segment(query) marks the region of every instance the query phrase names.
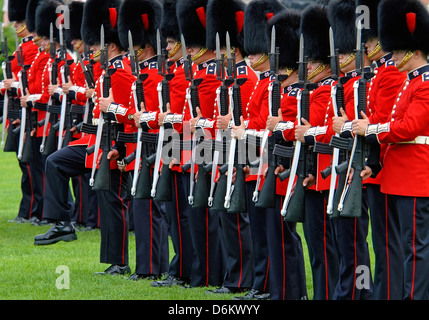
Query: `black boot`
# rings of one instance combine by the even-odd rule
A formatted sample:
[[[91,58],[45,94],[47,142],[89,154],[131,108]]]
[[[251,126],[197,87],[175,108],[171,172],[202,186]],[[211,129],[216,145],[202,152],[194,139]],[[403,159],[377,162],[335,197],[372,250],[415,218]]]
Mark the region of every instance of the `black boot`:
[[[53,223],[52,227],[44,234],[36,235],[34,239],[34,245],[46,245],[53,244],[59,241],[72,241],[77,239],[77,234],[76,236],[75,230],[70,222],[60,221]]]

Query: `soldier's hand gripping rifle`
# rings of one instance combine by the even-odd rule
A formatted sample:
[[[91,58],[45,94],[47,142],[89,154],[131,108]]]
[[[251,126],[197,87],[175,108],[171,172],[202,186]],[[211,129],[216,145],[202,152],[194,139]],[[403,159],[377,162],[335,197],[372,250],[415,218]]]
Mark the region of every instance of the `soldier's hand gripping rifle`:
[[[303,181],[307,175],[309,165],[312,155],[308,145],[303,144],[299,141],[295,141],[295,147],[286,194],[281,211],[281,213],[285,221],[298,222],[303,222],[304,220],[305,207],[304,198],[305,188],[303,185]],[[304,41],[302,33],[300,37],[299,66],[299,82],[303,88],[298,94],[297,99],[297,121],[300,126],[301,122],[301,118],[303,118],[310,122],[309,115],[309,105],[310,85],[307,76],[307,57],[304,57]],[[296,177],[295,189],[292,193],[295,178]]]
[[[268,137],[267,144],[268,142],[267,148],[268,168],[264,182],[257,201],[255,207],[272,208],[275,206],[275,201],[276,179],[275,170],[277,166],[277,158],[273,151],[276,143],[275,136],[276,135],[272,134]],[[279,63],[279,48],[275,46],[276,37],[275,26],[273,26],[271,36],[270,63],[270,72],[273,78],[274,78],[269,87],[269,112],[271,116],[277,117],[281,104],[281,84],[287,77],[287,75],[278,75]]]
[[[4,96],[3,107],[2,135],[1,140],[1,148],[4,148],[4,151],[14,151],[18,149],[15,142],[15,136],[13,132],[13,125],[10,123],[18,117],[9,115],[9,104],[10,94],[8,89]],[[1,44],[1,51],[6,60],[2,63],[2,67],[4,79],[12,79],[13,77],[12,71],[11,62],[15,57],[14,55],[9,55],[8,52],[7,40],[4,36],[3,24],[0,22]],[[10,120],[8,135],[5,144],[6,124],[6,119]],[[10,112],[11,114],[15,112]],[[18,51],[18,48],[15,49]]]
[[[45,116],[43,133],[42,137],[42,141],[40,147],[40,151],[43,155],[47,156],[56,151],[57,149],[57,132],[59,125],[58,119],[58,115],[61,111],[61,102],[51,96],[50,95]],[[53,25],[51,22],[50,27],[50,54],[51,64],[49,67],[49,76],[51,85],[57,85],[58,81],[58,64],[61,59],[56,57],[56,47],[53,35]],[[48,136],[46,136],[49,124],[50,126]]]
[[[70,113],[71,111],[71,102],[70,98],[68,94],[61,93],[62,100],[61,103],[61,110],[59,122],[59,130],[58,139],[57,150],[60,150],[63,146],[67,146],[71,140],[72,135],[71,133],[72,121]],[[70,70],[70,66],[73,62],[73,60],[67,60],[67,51],[66,46],[64,42],[63,30],[63,26],[59,24],[60,44],[60,51],[59,60],[65,62],[61,70],[62,83],[66,83],[68,80],[71,73]]]
[[[186,44],[183,35],[181,35],[182,50],[184,62],[184,67],[186,80],[190,81],[190,85],[187,89],[186,96],[190,109],[190,113],[192,118],[197,117],[197,113],[196,108],[200,106],[198,90],[198,85],[200,85],[203,79],[194,79],[192,69],[191,60],[190,56],[186,52]],[[197,150],[197,138],[195,133],[192,133],[192,145],[190,161],[182,166],[182,171],[186,172],[190,169],[190,192],[188,198],[188,202],[190,205],[194,205],[194,198],[195,176],[194,168],[195,164],[195,158]],[[201,200],[203,206],[204,206],[204,202],[208,204],[208,190],[206,195],[202,194],[198,194],[198,196]],[[200,182],[203,179],[206,173],[202,173]],[[198,206],[201,204],[196,202]],[[202,167],[201,173],[204,169]]]
[[[107,113],[100,111],[97,127],[97,131],[91,175],[89,183],[93,188],[95,190],[103,190],[108,191],[111,187],[111,180],[110,161],[107,157],[112,148],[112,130],[110,121],[108,117]],[[116,69],[109,69],[108,64],[108,52],[107,45],[104,40],[104,27],[102,24],[100,35],[100,63],[104,73],[100,80],[101,84],[101,93],[102,97],[107,98],[109,95],[109,91],[111,87],[111,76]],[[102,149],[101,159],[97,170],[97,162],[100,146]]]
[[[362,213],[362,178],[359,173],[365,168],[365,161],[367,154],[367,146],[365,138],[359,135],[355,135],[346,173],[344,185],[338,205],[338,211],[340,211],[340,216],[345,217],[360,217]],[[356,119],[362,119],[361,112],[366,112],[367,82],[368,82],[364,64],[365,50],[361,35],[362,27],[361,20],[357,27],[357,40],[356,69],[360,69],[360,76],[359,80],[354,82],[354,111]],[[352,174],[351,183],[347,183],[350,178],[350,174]]]
[[[162,159],[164,150],[163,151],[164,143],[165,127],[164,125],[159,128],[156,154],[151,192],[151,196],[158,201],[169,201],[172,199],[171,178],[171,172],[168,161],[166,159]],[[157,38],[158,74],[162,75],[163,79],[158,85],[158,96],[160,112],[163,113],[167,112],[167,106],[170,102],[170,91],[169,82],[173,79],[174,74],[170,73],[167,63],[165,49],[160,48],[162,47],[159,29],[157,31]],[[162,167],[161,173],[159,172],[161,160],[165,160]]]
[[[208,205],[212,210],[221,211],[225,209],[224,205],[226,190],[227,177],[225,174],[227,166],[224,149],[225,143],[223,138],[224,136],[224,129],[217,129],[216,133],[214,153],[213,154],[213,160],[211,166],[211,180],[208,201]],[[228,113],[229,105],[228,88],[234,81],[225,76],[224,55],[220,53],[220,38],[218,32],[216,35],[216,69],[217,79],[222,82],[216,92],[217,94],[217,101],[218,111],[221,116],[226,116]],[[219,169],[220,176],[217,185],[215,181],[218,170],[218,166],[221,162],[222,165]],[[227,38],[230,36],[227,33]],[[227,39],[227,46],[229,45]]]
[[[88,62],[88,65],[85,65],[80,54],[76,50],[76,57],[77,55],[78,62],[81,66],[84,75],[87,88],[92,89],[96,88],[95,87],[95,81],[92,67],[91,62]],[[80,132],[82,131],[83,124],[89,124],[90,116],[92,116],[92,112],[94,104],[91,97],[86,100],[83,119],[82,123],[77,124],[76,127],[77,131]],[[84,57],[88,56],[87,55],[86,50],[87,52],[86,44],[85,46],[85,52]]]
[[[247,211],[247,196],[245,182],[245,175],[243,168],[246,163],[245,141],[232,138],[229,145],[228,164],[227,187],[226,191],[224,208],[225,207],[229,213],[241,213]],[[230,108],[235,126],[241,125],[242,109],[241,91],[240,87],[248,80],[245,78],[238,79],[236,69],[235,53],[231,53],[229,35],[228,33],[227,42],[227,53],[228,77],[232,76],[234,83],[229,89],[230,103]],[[235,180],[233,185],[232,183],[232,178],[235,173]]]
[[[31,132],[34,126],[34,122],[32,117],[31,106],[27,104],[27,107],[21,107],[21,119],[20,134],[18,148],[18,152],[17,156],[19,161],[26,163],[33,161],[33,140],[31,136]],[[27,71],[30,66],[28,65],[24,65],[24,60],[22,48],[21,48],[16,51],[18,64],[22,68],[18,74],[21,92],[21,96],[25,96],[26,92],[28,89],[28,80]],[[16,37],[16,43],[18,40],[16,35]]]

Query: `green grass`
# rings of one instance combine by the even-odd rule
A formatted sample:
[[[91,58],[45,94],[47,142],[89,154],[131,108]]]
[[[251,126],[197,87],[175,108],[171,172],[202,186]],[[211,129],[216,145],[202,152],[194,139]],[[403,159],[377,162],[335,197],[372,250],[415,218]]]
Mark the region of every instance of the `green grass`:
[[[103,270],[109,265],[99,264],[99,253],[100,235],[98,231],[78,232],[78,240],[70,243],[61,242],[50,246],[33,246],[33,239],[35,235],[45,232],[50,226],[33,226],[28,223],[18,224],[7,221],[16,217],[21,196],[20,185],[20,172],[15,154],[0,151],[0,166],[1,170],[0,189],[0,300],[152,300],[229,300],[235,295],[209,295],[204,292],[210,288],[200,288],[184,289],[179,287],[167,288],[151,288],[149,280],[135,281],[126,280],[121,276],[103,276],[93,275],[94,272]],[[67,266],[70,272],[70,289],[58,289],[55,284],[60,274],[55,272],[58,266]],[[311,270],[308,260],[308,253],[302,230],[302,225],[298,224],[298,231],[301,236],[304,251],[308,294],[312,299],[312,283]],[[130,266],[133,271],[135,267],[135,239],[134,234],[130,232],[129,245]],[[174,256],[171,250],[170,257]]]

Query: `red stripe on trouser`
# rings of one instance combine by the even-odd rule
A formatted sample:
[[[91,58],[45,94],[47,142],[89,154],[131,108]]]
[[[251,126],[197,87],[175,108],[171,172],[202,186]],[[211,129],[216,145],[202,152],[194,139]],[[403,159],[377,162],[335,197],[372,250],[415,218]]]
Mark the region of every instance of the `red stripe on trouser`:
[[[151,198],[150,200],[150,273],[153,274],[153,210],[153,203]]]
[[[324,238],[323,236],[324,242],[324,250],[325,270],[325,287],[326,293],[325,291],[326,296],[325,296],[327,301],[329,298],[329,281],[328,277],[327,252],[326,232],[327,230],[327,221],[325,217],[326,208],[327,204],[326,205],[326,200],[324,197],[324,202],[323,209],[324,207],[323,216],[324,232],[323,230]]]
[[[207,207],[206,210],[206,267],[206,286],[208,286],[209,280],[209,212]]]
[[[416,250],[415,246],[416,238],[416,198],[414,198],[413,211],[413,268],[412,281],[411,296],[411,300],[413,300],[413,295],[415,283],[415,278],[416,258]]]
[[[26,165],[27,167],[30,183],[31,195],[30,210],[29,213],[29,218],[31,218],[32,212],[33,203],[34,199],[34,193],[33,189],[31,173],[30,169],[29,164]]]
[[[174,178],[175,185],[176,211],[178,228],[179,238],[179,261],[180,259],[179,268],[179,272],[180,278],[182,275],[182,242],[181,229],[180,220],[179,209],[177,189],[177,175],[175,175],[175,180]]]
[[[390,275],[389,256],[389,250],[388,231],[388,214],[387,199],[387,195],[385,195],[385,225],[386,245],[386,251],[387,275],[386,273],[387,279],[387,300],[391,299],[390,298]]]
[[[237,228],[239,241],[240,253],[240,273],[238,285],[238,288],[241,288],[242,274],[243,270],[242,251],[242,242],[240,230],[239,213],[236,214],[237,218]]]
[[[357,259],[357,243],[356,245],[357,239],[357,220],[358,222],[357,218],[354,218],[354,259],[355,263],[354,268],[354,274],[353,287],[352,300],[354,300],[356,285],[356,277]]]
[[[125,264],[125,253],[126,229],[126,222],[124,209],[124,205],[123,200],[121,196],[122,175],[122,172],[121,171],[120,176],[119,187],[118,196],[120,200],[121,204],[122,211],[123,225],[123,238],[122,257],[122,264]]]

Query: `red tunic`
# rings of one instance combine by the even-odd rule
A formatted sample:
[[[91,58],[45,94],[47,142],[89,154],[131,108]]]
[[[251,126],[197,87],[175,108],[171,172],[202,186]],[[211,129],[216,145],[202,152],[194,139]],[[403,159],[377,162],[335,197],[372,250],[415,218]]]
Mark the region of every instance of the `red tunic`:
[[[429,197],[429,173],[428,166],[429,148],[428,144],[401,144],[401,142],[411,141],[420,136],[429,136],[429,128],[427,124],[429,120],[429,65],[425,65],[409,73],[408,78],[404,83],[393,108],[391,121],[377,127],[379,128],[377,137],[380,143],[389,143],[384,156],[384,166],[381,185],[381,191],[388,194],[416,197]]]

